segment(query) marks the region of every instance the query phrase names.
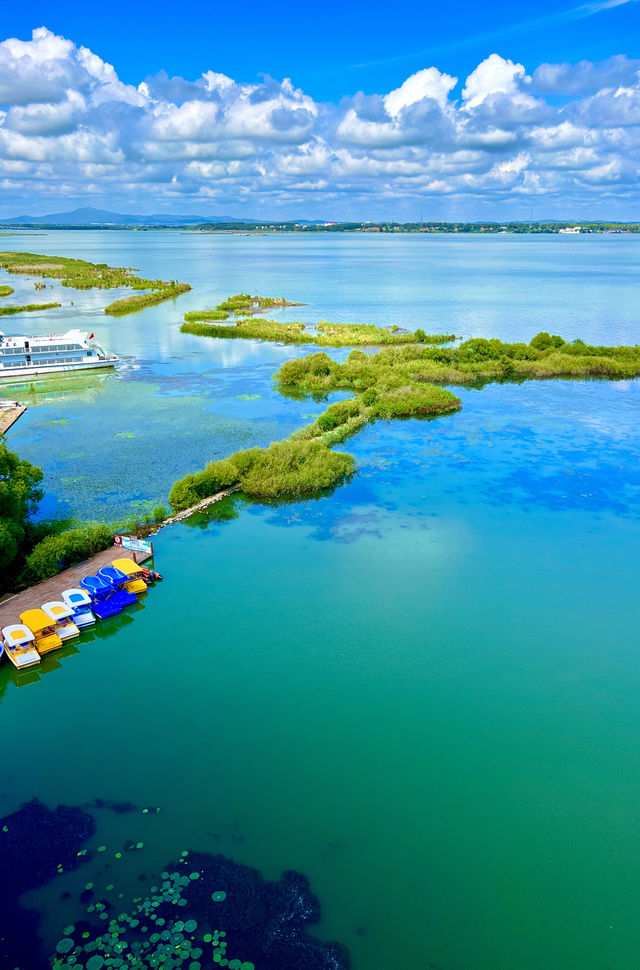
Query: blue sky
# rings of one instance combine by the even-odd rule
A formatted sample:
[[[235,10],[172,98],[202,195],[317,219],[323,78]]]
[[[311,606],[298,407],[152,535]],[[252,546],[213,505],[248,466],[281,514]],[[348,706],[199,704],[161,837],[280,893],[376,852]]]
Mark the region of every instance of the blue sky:
[[[11,5],[0,23],[0,217],[90,204],[124,211],[221,212],[245,217],[356,218],[520,218],[639,218],[640,98],[640,0],[601,0],[581,4],[540,2],[528,9],[504,2],[406,3],[396,10],[389,3],[227,4],[192,2],[187,5],[111,2],[107,8],[62,0],[54,4]]]
[[[540,62],[602,60],[619,53],[640,57],[640,5],[631,1],[588,15],[603,4],[543,2],[523,6],[506,0],[481,3],[476,0],[454,0],[448,3],[404,2],[399,9],[388,3],[324,0],[323,4],[294,2],[226,3],[192,0],[183,6],[158,2],[109,2],[108,6],[57,0],[53,3],[10,4],[3,14],[0,28],[5,36],[29,37],[33,28],[45,24],[51,30],[84,45],[115,66],[120,79],[133,84],[163,68],[169,74],[193,79],[210,68],[241,81],[255,81],[264,72],[276,78],[288,77],[317,101],[334,101],[363,89],[368,95],[397,88],[409,74],[433,64],[446,73],[465,78],[493,50],[521,63],[531,72]]]

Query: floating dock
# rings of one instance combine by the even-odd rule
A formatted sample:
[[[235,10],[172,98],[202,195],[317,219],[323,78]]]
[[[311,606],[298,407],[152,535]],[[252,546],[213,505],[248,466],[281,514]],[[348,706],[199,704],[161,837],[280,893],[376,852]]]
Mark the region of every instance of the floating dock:
[[[13,595],[0,598],[0,629],[19,622],[19,615],[29,609],[41,608],[43,603],[61,599],[62,590],[78,587],[80,579],[89,574],[95,574],[98,569],[111,564],[115,558],[130,558],[137,564],[150,557],[128,550],[123,553],[122,547],[112,546],[110,548],[79,564],[63,571],[51,578],[28,589]]]
[[[0,400],[0,435],[8,431],[26,410],[26,407],[21,405],[17,402],[8,402]]]

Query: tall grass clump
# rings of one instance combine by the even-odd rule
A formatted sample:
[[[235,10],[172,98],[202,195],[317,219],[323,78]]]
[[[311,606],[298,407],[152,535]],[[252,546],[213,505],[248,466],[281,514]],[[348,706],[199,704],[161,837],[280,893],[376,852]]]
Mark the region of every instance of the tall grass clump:
[[[216,309],[214,310],[191,311],[184,314],[184,320],[188,323],[192,322],[211,321],[222,321],[228,319],[229,313],[223,310]]]
[[[109,315],[118,316],[138,311],[146,307],[159,304],[167,300],[172,299],[191,289],[190,284],[173,284],[151,292],[140,294],[135,294],[115,301],[105,307],[104,312]]]
[[[271,444],[268,448],[255,448],[235,453],[227,459],[209,463],[202,471],[188,475],[174,484],[170,492],[169,501],[173,511],[181,511],[197,504],[204,499],[231,487],[239,486],[246,495],[261,498],[272,498],[310,495],[335,484],[353,471],[355,462],[351,456],[332,451],[321,441],[288,440]]]

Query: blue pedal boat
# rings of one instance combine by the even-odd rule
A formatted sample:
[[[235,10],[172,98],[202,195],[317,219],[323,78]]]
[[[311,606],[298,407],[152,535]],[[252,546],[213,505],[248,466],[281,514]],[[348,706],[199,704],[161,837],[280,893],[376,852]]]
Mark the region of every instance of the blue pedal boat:
[[[80,586],[88,592],[91,598],[92,608],[93,613],[100,619],[104,619],[119,614],[122,610],[122,606],[117,599],[117,595],[110,584],[96,575],[90,575],[83,577],[80,581]]]
[[[137,602],[137,598],[134,592],[130,592],[125,588],[129,581],[129,577],[121,570],[113,566],[105,566],[97,571],[97,577],[111,584],[123,607]]]

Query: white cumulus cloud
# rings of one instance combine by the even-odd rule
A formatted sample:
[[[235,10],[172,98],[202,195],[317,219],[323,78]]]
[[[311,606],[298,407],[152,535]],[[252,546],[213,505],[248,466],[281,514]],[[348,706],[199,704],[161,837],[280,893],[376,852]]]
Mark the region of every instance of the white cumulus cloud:
[[[635,218],[640,200],[640,62],[620,55],[601,62],[540,64],[529,75],[522,64],[493,52],[461,81],[430,64],[398,82],[389,92],[347,94],[338,104],[317,102],[287,79],[240,82],[212,68],[195,78],[169,77],[159,64],[157,73],[129,85],[120,79],[115,68],[88,49],[39,26],[29,41],[10,38],[0,42],[0,169],[5,217],[25,208],[49,212],[66,199],[121,209],[183,211],[187,196],[191,212],[201,199],[205,215],[213,209],[252,216],[365,218],[390,212],[415,217],[417,204],[426,199],[434,217],[492,211],[498,219],[522,216],[518,205],[529,206],[529,197],[544,198],[544,216],[581,212],[590,216]]]

